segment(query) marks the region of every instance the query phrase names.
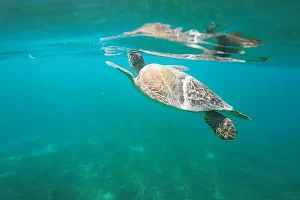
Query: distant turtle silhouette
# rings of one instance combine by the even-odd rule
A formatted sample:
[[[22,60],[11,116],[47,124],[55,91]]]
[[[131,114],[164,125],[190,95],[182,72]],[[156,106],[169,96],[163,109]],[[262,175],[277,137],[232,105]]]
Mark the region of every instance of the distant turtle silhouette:
[[[222,54],[218,54],[218,56],[223,57],[228,57],[231,55],[225,53],[236,53],[243,54],[245,50],[240,49],[230,48],[234,46],[237,47],[247,48],[251,48],[264,45],[263,44],[263,42],[264,41],[253,38],[247,37],[240,35],[240,33],[236,31],[231,33],[225,34],[218,36],[216,36],[218,46],[214,46],[214,49],[218,51],[225,52]],[[213,34],[216,28],[217,28],[221,25],[212,22],[205,32],[208,34]],[[269,60],[268,58],[260,58],[261,62],[265,62]]]

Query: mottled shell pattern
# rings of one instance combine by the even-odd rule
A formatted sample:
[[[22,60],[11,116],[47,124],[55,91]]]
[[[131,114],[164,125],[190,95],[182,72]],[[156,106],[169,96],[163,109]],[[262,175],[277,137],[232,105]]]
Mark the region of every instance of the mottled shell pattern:
[[[202,83],[191,76],[175,68],[154,63],[147,65],[141,69],[138,75],[134,80],[135,84],[146,94],[153,99],[160,101],[160,102],[183,110],[194,111],[225,110],[230,111],[234,109]]]

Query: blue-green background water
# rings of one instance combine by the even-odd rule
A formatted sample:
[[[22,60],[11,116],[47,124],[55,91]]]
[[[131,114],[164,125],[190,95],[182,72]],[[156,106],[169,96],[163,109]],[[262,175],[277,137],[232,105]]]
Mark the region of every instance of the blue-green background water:
[[[9,200],[79,199],[90,200],[110,199],[127,200],[157,199],[174,200],[194,199],[199,200],[225,199],[232,200],[300,200],[299,125],[300,76],[299,57],[300,26],[298,22],[299,1],[262,1],[254,0],[245,2],[235,1],[135,1],[2,1],[0,5],[0,190],[0,199]],[[249,63],[241,64],[183,60],[144,55],[146,62],[155,62],[163,64],[180,64],[191,68],[188,72],[206,85],[237,109],[251,117],[252,122],[233,118],[238,134],[233,142],[223,141],[216,137],[197,114],[184,112],[156,104],[139,94],[124,75],[105,64],[106,59],[126,67],[128,62],[125,56],[105,57],[98,38],[119,34],[150,22],[160,22],[182,27],[186,30],[191,29],[204,30],[211,21],[215,21],[223,26],[227,24],[240,29],[243,34],[264,40],[264,46],[247,51],[259,56],[273,57],[268,63],[257,64]],[[113,43],[151,49],[161,48],[159,40],[147,39],[141,43],[134,39]],[[34,56],[35,60],[29,58],[28,54]],[[176,51],[187,51],[183,48]]]

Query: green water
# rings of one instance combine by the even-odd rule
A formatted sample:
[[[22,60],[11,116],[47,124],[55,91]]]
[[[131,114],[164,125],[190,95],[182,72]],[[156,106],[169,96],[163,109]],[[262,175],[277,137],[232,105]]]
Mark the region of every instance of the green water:
[[[216,200],[300,200],[299,151],[299,81],[300,73],[298,57],[300,36],[298,18],[299,3],[295,1],[246,1],[144,1],[7,1],[1,0],[0,5],[0,171],[0,199],[9,200]],[[205,30],[211,21],[221,23],[220,27],[238,29],[245,35],[263,40],[264,46],[247,50],[247,54],[272,58],[268,63],[225,63],[174,59],[144,54],[146,63],[177,64],[189,67],[188,73],[205,84],[235,108],[251,117],[252,121],[232,118],[239,133],[234,141],[224,141],[215,136],[198,114],[185,112],[157,104],[138,93],[123,74],[105,64],[106,59],[129,69],[126,56],[105,57],[98,39],[135,29],[145,23],[160,22],[187,29]],[[137,38],[117,41],[107,44],[176,52],[193,53],[197,51],[159,40]]]

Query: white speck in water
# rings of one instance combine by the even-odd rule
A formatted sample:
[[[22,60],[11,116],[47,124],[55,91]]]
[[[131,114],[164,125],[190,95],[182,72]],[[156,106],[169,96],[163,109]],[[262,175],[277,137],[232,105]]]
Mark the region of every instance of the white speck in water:
[[[35,60],[35,59],[31,54],[27,55],[32,59]]]

